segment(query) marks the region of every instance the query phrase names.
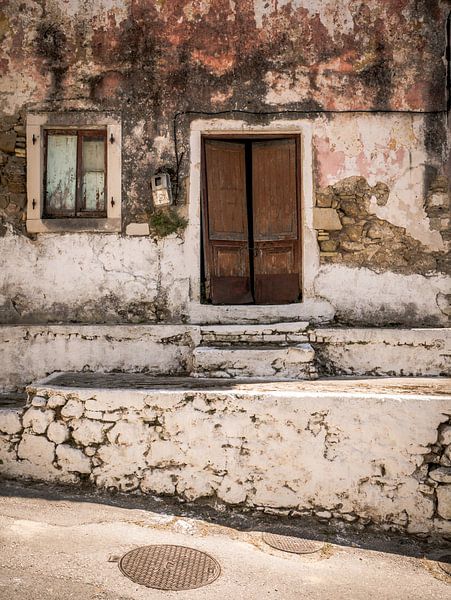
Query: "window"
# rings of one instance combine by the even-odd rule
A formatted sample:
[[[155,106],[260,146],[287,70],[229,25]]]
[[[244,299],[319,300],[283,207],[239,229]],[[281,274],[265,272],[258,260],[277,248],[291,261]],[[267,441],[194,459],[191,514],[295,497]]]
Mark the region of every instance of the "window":
[[[106,173],[107,169],[106,160],[106,131],[86,130],[69,131],[61,130],[45,130],[44,212],[44,216],[48,218],[57,217],[106,217]]]
[[[27,116],[27,191],[28,195],[27,218],[27,231],[36,233],[66,231],[121,231],[121,123],[113,117],[99,114],[69,113],[35,113]]]

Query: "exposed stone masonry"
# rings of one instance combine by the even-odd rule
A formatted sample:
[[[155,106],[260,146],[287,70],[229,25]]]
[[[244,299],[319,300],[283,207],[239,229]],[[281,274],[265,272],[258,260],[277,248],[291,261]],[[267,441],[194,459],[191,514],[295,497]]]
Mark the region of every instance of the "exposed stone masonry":
[[[6,221],[12,224],[16,230],[24,231],[25,227],[26,187],[26,161],[25,156],[26,152],[25,123],[22,114],[9,116],[3,115],[0,122],[0,237],[5,234],[6,230],[4,223]]]
[[[403,530],[420,535],[435,533],[451,536],[450,519],[451,424],[443,419],[449,403],[435,382],[412,389],[380,386],[381,395],[376,394],[377,387],[354,387],[342,381],[340,389],[323,382],[324,390],[319,392],[308,382],[304,392],[297,384],[247,387],[241,385],[194,388],[194,382],[184,388],[182,384],[133,389],[130,375],[125,389],[117,389],[117,375],[112,388],[70,388],[44,383],[30,389],[26,407],[0,409],[0,471],[6,476],[75,483],[88,480],[97,487],[142,493],[171,494],[187,500],[203,498],[276,514],[295,515],[313,515],[322,520],[340,519],[363,526],[372,523],[385,529]]]
[[[370,186],[364,177],[353,176],[342,180],[333,185],[318,190],[316,194],[316,210],[319,217],[324,213],[323,223],[318,217],[317,235],[320,251],[321,260],[327,263],[338,263],[354,267],[366,267],[377,272],[388,270],[404,274],[419,273],[425,275],[438,271],[446,272],[449,252],[430,252],[423,244],[406,233],[406,229],[395,225],[379,218],[370,210],[372,200],[379,206],[384,206],[387,202],[389,194],[389,187],[380,181],[374,186]],[[428,215],[431,219],[431,226],[441,232],[443,239],[449,240],[449,197],[446,191],[446,178],[438,178],[428,197]]]

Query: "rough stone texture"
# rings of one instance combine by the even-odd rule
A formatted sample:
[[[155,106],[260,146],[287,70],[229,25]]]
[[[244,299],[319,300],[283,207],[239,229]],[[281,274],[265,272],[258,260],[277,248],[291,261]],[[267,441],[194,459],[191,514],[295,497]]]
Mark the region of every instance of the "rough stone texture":
[[[73,427],[72,436],[78,445],[87,446],[93,444],[99,444],[103,442],[105,425],[101,422],[83,418],[78,420]]]
[[[65,405],[67,399],[62,396],[58,395],[53,395],[48,398],[47,403],[48,408],[54,409]]]
[[[440,517],[447,520],[451,520],[451,485],[440,485],[437,489],[437,499],[438,503],[437,507],[437,511]]]
[[[23,427],[26,428],[32,427],[30,428],[37,434],[44,434],[46,431],[49,425],[54,419],[55,415],[54,411],[50,410],[43,410],[32,407],[26,411],[23,417]]]
[[[434,481],[441,483],[451,483],[451,467],[439,467],[429,471],[429,477]]]
[[[451,371],[451,329],[372,329],[320,328],[312,331],[309,336],[315,350],[319,374],[336,375],[413,375],[449,375]]]
[[[54,458],[55,445],[42,436],[37,436],[27,433],[23,433],[17,451],[17,455],[19,459],[25,459],[37,465],[46,467],[50,467]]]
[[[192,377],[223,377],[227,378],[246,377],[271,377],[281,379],[289,378],[302,379],[311,379],[317,376],[314,364],[314,351],[310,344],[299,344],[294,346],[264,347],[257,346],[245,348],[237,347],[223,347],[201,346],[195,349],[193,355],[193,368]]]
[[[440,443],[445,446],[451,445],[451,425],[447,425],[442,428],[439,435],[439,443]]]
[[[57,444],[63,444],[69,437],[69,431],[67,427],[64,423],[58,422],[52,422],[49,426],[47,431],[47,435],[48,439]]]
[[[363,177],[350,177],[318,192],[322,203],[327,196],[335,209],[317,208],[315,215],[322,211],[328,211],[334,214],[338,225],[329,217],[317,218],[318,224],[314,223],[315,228],[330,231],[328,243],[333,244],[334,254],[323,256],[326,263],[338,263],[355,267],[368,267],[377,272],[386,270],[408,274],[416,273],[426,275],[439,270],[447,271],[447,263],[443,260],[450,248],[448,244],[443,246],[440,252],[435,252],[407,233],[405,227],[400,227],[378,217],[370,205],[373,198],[377,206],[385,206],[388,200],[388,188],[379,182],[372,188]],[[321,250],[325,249],[326,241],[319,241]],[[449,229],[448,220],[443,230]]]
[[[89,474],[91,471],[91,462],[89,458],[83,454],[81,450],[70,446],[66,444],[61,444],[56,447],[56,455],[60,466],[67,471],[85,474]]]
[[[70,398],[67,402],[63,407],[61,411],[61,416],[67,418],[73,418],[77,419],[81,417],[84,411],[84,406],[80,401]]]
[[[439,442],[450,423],[448,417],[450,398],[442,394],[447,383],[437,380],[323,381],[250,385],[237,383],[201,389],[200,383],[187,379],[188,387],[165,385],[153,388],[150,382],[145,389],[67,388],[53,385],[51,381],[30,390],[30,404],[35,395],[49,397],[57,393],[86,407],[95,403],[99,412],[106,416],[113,408],[121,416],[107,432],[103,442],[85,447],[85,442],[72,435],[55,449],[59,469],[54,467],[55,446],[44,437],[27,434],[4,435],[0,447],[2,459],[1,471],[10,476],[26,476],[45,480],[78,481],[80,476],[88,476],[99,487],[147,493],[175,494],[186,499],[208,498],[279,513],[311,514],[320,519],[336,518],[421,534],[434,531],[446,535],[450,485],[433,479],[444,457],[448,457],[451,447]],[[48,432],[52,435],[55,424],[77,428],[77,419],[61,415]],[[99,432],[105,421],[94,421]],[[79,431],[87,426],[83,418]]]
[[[22,430],[22,426],[21,415],[23,411],[20,409],[15,409],[8,408],[4,409],[0,409],[0,432],[5,433],[11,435],[18,433]]]

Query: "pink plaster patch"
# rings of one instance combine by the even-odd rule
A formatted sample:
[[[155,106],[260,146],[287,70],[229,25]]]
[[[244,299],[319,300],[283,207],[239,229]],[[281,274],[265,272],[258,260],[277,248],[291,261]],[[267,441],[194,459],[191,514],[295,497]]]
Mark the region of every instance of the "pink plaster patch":
[[[319,138],[317,137],[314,139],[316,163],[318,170],[318,176],[320,187],[324,187],[334,182],[339,178],[339,174],[344,170],[345,164],[345,153],[341,151],[337,152],[332,150],[329,142],[329,138]]]
[[[367,179],[369,175],[370,169],[370,165],[364,151],[361,151],[357,156],[356,160],[356,164],[358,169],[359,176],[365,177]]]

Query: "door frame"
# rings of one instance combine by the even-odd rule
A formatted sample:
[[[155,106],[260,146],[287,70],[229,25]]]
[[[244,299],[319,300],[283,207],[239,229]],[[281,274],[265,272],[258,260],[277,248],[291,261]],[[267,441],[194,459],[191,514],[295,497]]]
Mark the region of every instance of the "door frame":
[[[315,126],[320,128],[320,123],[310,117],[291,119],[276,117],[269,119],[265,125],[256,125],[248,122],[244,119],[210,118],[193,118],[190,124],[190,169],[186,184],[188,203],[188,224],[185,234],[185,252],[184,273],[187,278],[187,291],[189,298],[186,313],[188,322],[199,323],[275,322],[279,320],[327,320],[333,316],[333,308],[315,293],[315,280],[320,270],[319,249],[313,224],[313,164],[312,141]],[[213,305],[201,303],[201,174],[201,161],[202,135],[215,135],[225,134],[236,137],[240,135],[247,138],[266,134],[278,136],[289,134],[299,135],[301,139],[301,201],[302,299],[299,303],[283,305]]]
[[[207,175],[206,162],[205,141],[210,140],[237,142],[251,142],[284,139],[294,139],[296,147],[296,171],[295,175],[296,187],[297,228],[298,244],[299,272],[299,286],[300,300],[296,302],[279,304],[275,303],[271,306],[282,306],[288,304],[299,304],[303,298],[303,267],[302,228],[302,163],[301,159],[302,153],[302,142],[300,133],[259,133],[249,134],[245,133],[235,134],[228,132],[209,133],[201,134],[201,249],[201,268],[200,272],[201,282],[201,302],[206,301],[206,294],[202,295],[202,286],[209,276],[208,269],[211,265],[212,257],[211,246],[208,245],[208,213],[207,190]],[[253,302],[245,306],[265,306],[265,304]],[[229,306],[240,306],[238,304]]]

